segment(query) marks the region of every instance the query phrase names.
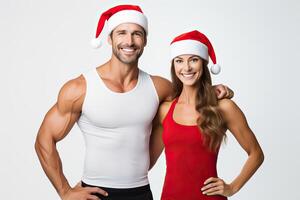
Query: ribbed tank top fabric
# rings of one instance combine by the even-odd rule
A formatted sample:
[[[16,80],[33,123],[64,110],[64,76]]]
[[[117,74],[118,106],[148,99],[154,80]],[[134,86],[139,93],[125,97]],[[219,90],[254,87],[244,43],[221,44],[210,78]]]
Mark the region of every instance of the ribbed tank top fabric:
[[[123,93],[118,93],[109,89],[99,75],[96,69],[82,73],[86,81],[86,92],[81,115],[77,123],[83,134],[86,148],[83,174],[82,179],[86,184],[112,188],[131,188],[143,186],[149,184],[148,178],[149,156],[149,142],[152,126],[152,121],[156,114],[159,103],[158,96],[151,78],[149,74],[139,70],[138,80],[136,86],[130,91]]]

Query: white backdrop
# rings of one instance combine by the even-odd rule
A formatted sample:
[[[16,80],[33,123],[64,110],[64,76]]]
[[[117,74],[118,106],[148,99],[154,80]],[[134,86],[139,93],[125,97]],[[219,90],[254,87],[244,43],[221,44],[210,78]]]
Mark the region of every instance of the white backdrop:
[[[100,50],[93,50],[89,45],[90,39],[94,37],[97,22],[101,12],[115,5],[128,3],[140,5],[149,19],[149,33],[148,44],[140,61],[140,68],[150,73],[169,78],[168,45],[172,38],[182,32],[198,29],[206,33],[214,45],[218,60],[222,67],[221,74],[213,77],[215,83],[223,83],[231,87],[235,92],[234,100],[243,110],[265,153],[265,162],[259,170],[240,192],[229,199],[236,200],[265,200],[300,199],[299,186],[299,146],[300,138],[299,127],[300,113],[299,77],[300,37],[300,3],[296,0],[251,0],[243,1],[235,0],[219,1],[215,0],[153,1],[104,1],[54,0],[50,1],[32,0],[0,0],[0,67],[1,71],[0,88],[1,95],[0,136],[0,152],[1,156],[0,173],[0,199],[36,199],[51,200],[59,198],[41,168],[33,147],[37,131],[46,111],[54,104],[59,90],[63,83],[84,71],[107,61],[112,53],[107,43]],[[65,174],[72,185],[79,181],[82,173],[84,150],[83,137],[76,125],[67,138],[58,145],[62,157]],[[219,176],[229,182],[238,174],[247,156],[229,133],[228,143],[221,150],[218,164]],[[163,155],[149,175],[155,200],[160,198],[165,169],[165,161]]]

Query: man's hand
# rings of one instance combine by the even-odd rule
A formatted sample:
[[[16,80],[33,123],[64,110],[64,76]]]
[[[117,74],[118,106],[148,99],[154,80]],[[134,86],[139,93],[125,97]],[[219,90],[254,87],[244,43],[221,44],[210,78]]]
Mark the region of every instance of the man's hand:
[[[61,196],[61,199],[64,200],[99,200],[99,198],[97,196],[93,195],[97,193],[107,197],[108,195],[109,194],[105,191],[97,187],[81,187],[81,183],[79,182],[74,188],[70,188],[66,193]]]
[[[225,98],[230,99],[234,96],[234,92],[228,87],[224,85],[220,84],[216,85],[213,86],[213,87],[218,99],[222,99]]]

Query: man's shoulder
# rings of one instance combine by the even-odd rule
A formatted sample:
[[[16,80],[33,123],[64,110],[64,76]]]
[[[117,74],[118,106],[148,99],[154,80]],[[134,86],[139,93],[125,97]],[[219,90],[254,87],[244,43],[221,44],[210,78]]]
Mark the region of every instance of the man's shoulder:
[[[85,79],[83,75],[81,75],[77,77],[66,82],[62,87],[59,93],[59,99],[61,99],[65,101],[75,101],[85,95],[86,87],[86,83]]]
[[[172,85],[171,81],[170,81],[167,79],[160,76],[152,75],[151,76],[151,77],[156,87],[156,88],[160,88],[167,91],[167,93],[171,94],[170,93],[172,89]]]
[[[151,75],[151,79],[152,79],[156,89],[158,95],[160,100],[160,102],[166,101],[171,96],[172,92],[172,85],[170,81],[165,78],[158,76]]]
[[[163,84],[170,85],[171,87],[171,82],[167,79],[160,76],[154,75],[150,75],[151,79],[155,82],[160,83],[158,84]]]

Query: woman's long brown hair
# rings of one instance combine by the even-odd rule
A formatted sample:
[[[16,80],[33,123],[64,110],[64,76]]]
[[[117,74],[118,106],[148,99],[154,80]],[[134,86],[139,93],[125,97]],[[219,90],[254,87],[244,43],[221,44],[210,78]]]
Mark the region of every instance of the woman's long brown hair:
[[[218,107],[218,103],[216,95],[213,89],[212,84],[211,78],[209,70],[207,66],[207,61],[203,60],[203,70],[200,80],[196,83],[198,89],[196,103],[196,110],[201,114],[197,121],[199,127],[204,137],[204,142],[210,150],[215,151],[219,148],[222,142],[226,138],[225,131],[226,131],[225,126],[224,119],[221,112]],[[183,85],[179,78],[176,75],[174,65],[174,60],[173,58],[171,68],[171,74],[173,90],[173,98],[179,97],[183,89]]]

